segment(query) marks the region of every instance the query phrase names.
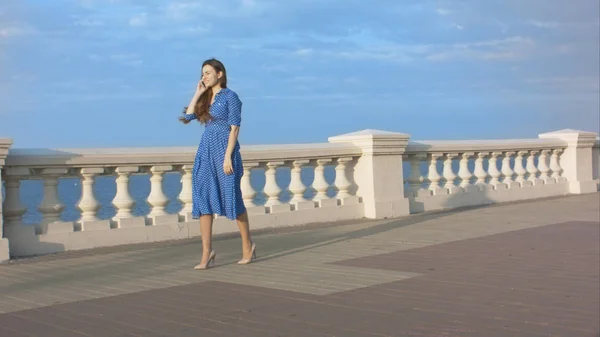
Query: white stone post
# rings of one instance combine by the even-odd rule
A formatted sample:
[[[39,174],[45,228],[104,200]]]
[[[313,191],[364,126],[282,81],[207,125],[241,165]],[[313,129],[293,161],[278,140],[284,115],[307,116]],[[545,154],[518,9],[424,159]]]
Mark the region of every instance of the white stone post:
[[[600,138],[597,137],[592,151],[593,171],[593,177],[596,182],[597,186],[597,188],[600,192]]]
[[[306,197],[305,199],[304,194],[307,188],[301,179],[301,175],[302,167],[309,164],[309,160],[294,160],[292,163],[291,175],[291,179],[290,184],[288,188],[293,195],[293,197],[290,201],[291,204],[306,202]]]
[[[13,143],[11,139],[0,138],[0,263],[6,262],[10,259],[9,246],[9,242],[7,238],[4,238],[4,225],[2,209],[3,200],[1,191],[3,178],[2,178],[2,173],[3,167],[5,163],[5,159],[8,154],[8,150]]]
[[[354,180],[359,187],[367,218],[376,219],[404,216],[410,213],[408,200],[404,194],[403,167],[403,155],[409,142],[409,135],[405,134],[374,130],[365,130],[328,138],[330,143],[350,143],[362,149],[362,155],[358,160],[354,172]]]
[[[566,179],[569,185],[569,192],[575,194],[596,193],[598,188],[593,176],[592,149],[598,136],[597,133],[568,129],[538,135],[540,139],[559,139],[565,141],[566,147],[560,158],[560,165],[563,171],[561,176]]]
[[[173,170],[173,166],[169,165],[157,165],[151,167],[149,171],[151,172],[150,182],[151,184],[151,190],[147,200],[150,205],[152,206],[150,214],[148,216],[151,218],[167,215],[165,208],[169,201],[163,190],[163,180],[164,174],[168,172]]]

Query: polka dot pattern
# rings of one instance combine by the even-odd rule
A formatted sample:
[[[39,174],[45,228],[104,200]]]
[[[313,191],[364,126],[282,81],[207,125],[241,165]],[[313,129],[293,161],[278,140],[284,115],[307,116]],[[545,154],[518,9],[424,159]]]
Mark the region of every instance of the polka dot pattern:
[[[192,184],[193,202],[192,217],[197,220],[201,215],[216,214],[233,220],[246,211],[241,192],[241,180],[243,173],[243,166],[239,142],[236,142],[232,155],[233,174],[227,175],[224,171],[223,166],[231,125],[240,126],[242,103],[236,93],[228,88],[224,88],[216,94],[215,99],[210,108],[210,113],[213,119],[207,123],[198,148],[193,169]],[[193,114],[189,114],[184,117],[191,121],[197,117]]]

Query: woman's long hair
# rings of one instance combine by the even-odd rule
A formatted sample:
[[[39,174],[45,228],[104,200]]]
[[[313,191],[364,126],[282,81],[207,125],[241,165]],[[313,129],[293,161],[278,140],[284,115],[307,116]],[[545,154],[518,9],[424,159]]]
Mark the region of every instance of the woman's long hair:
[[[199,122],[204,124],[205,123],[212,119],[209,111],[211,102],[213,97],[213,92],[211,88],[207,88],[202,94],[199,98],[194,108],[194,112]],[[222,76],[219,81],[221,87],[226,89],[227,85],[227,77],[226,70],[223,64],[219,61],[213,58],[205,61],[202,65],[202,69],[206,65],[212,66],[217,73],[221,72]]]

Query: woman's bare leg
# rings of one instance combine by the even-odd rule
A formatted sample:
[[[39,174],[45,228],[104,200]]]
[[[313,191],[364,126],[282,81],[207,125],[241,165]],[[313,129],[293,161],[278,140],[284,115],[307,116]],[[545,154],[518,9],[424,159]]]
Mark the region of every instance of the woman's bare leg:
[[[200,223],[202,246],[202,253],[201,264],[206,264],[212,249],[212,233],[213,215],[202,215],[200,218]]]
[[[237,223],[242,241],[242,245],[243,259],[250,259],[252,253],[251,250],[252,241],[251,240],[249,226],[249,221],[248,217],[247,212],[245,212],[237,217]]]

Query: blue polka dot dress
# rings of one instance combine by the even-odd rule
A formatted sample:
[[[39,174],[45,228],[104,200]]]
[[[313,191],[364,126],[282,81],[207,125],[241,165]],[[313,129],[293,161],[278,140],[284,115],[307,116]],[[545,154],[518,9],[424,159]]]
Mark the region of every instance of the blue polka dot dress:
[[[246,211],[241,192],[241,180],[243,173],[243,166],[239,143],[237,141],[231,157],[233,173],[228,175],[224,172],[223,165],[229,137],[231,125],[240,126],[241,122],[241,113],[242,103],[235,92],[227,88],[223,88],[215,96],[214,101],[209,110],[212,117],[206,124],[197,152],[193,169],[192,186],[193,199],[192,216],[196,220],[202,215],[217,214],[233,220]],[[186,114],[185,118],[189,121],[196,119],[195,114]]]

